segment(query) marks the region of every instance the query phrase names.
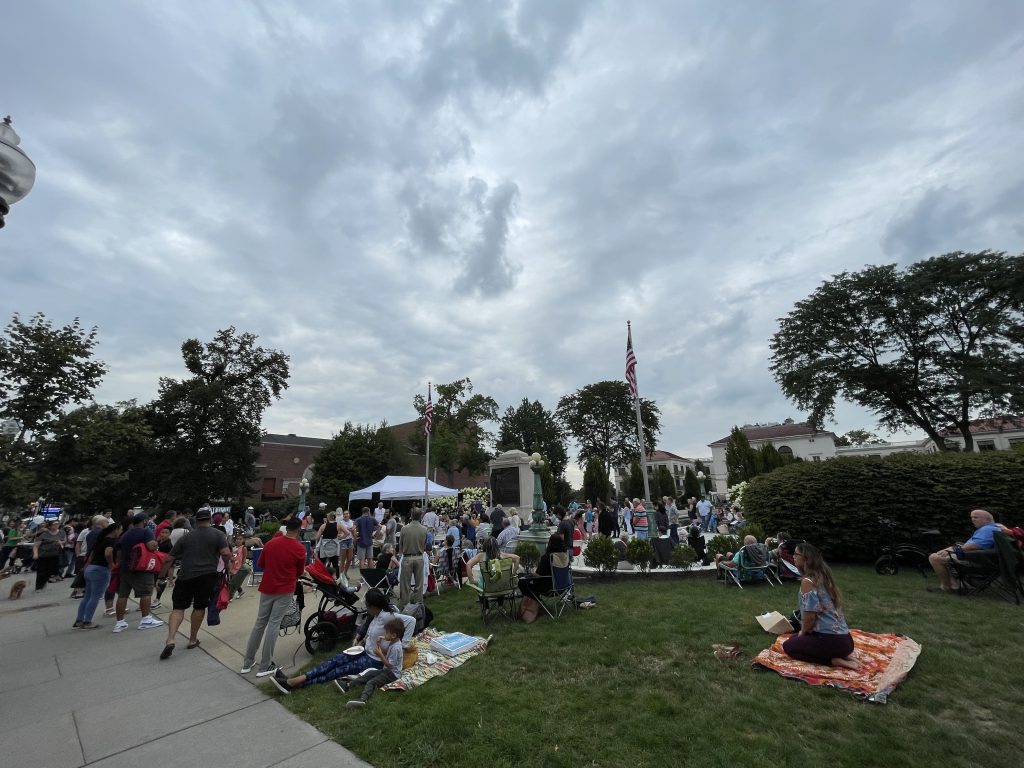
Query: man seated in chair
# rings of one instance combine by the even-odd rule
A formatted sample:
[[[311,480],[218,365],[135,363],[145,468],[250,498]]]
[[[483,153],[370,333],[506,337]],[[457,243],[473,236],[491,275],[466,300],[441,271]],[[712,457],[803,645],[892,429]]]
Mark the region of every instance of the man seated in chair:
[[[961,585],[954,575],[950,565],[951,560],[962,561],[966,552],[995,551],[995,533],[1000,530],[1000,526],[996,524],[991,513],[977,508],[970,513],[971,522],[976,530],[967,542],[943,549],[930,555],[928,559],[930,564],[940,580],[940,585],[927,587],[929,592],[941,592],[951,594],[959,592]]]
[[[744,546],[737,553],[727,552],[724,556],[720,554],[715,556],[715,564],[718,569],[725,568],[734,569],[739,568],[741,555],[746,552],[746,566],[750,568],[761,568],[767,565],[769,553],[767,546],[758,542],[755,536],[747,535],[744,539]]]

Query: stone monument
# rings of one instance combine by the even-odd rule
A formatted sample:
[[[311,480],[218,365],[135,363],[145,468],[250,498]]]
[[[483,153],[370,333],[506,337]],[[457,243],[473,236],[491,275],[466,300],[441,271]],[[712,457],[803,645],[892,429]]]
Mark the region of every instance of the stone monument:
[[[522,450],[510,450],[502,453],[489,462],[489,486],[491,494],[491,503],[496,506],[500,504],[507,513],[512,514],[512,508],[518,509],[523,520],[530,520],[533,504],[533,492],[534,488],[533,473],[530,467],[530,456]]]

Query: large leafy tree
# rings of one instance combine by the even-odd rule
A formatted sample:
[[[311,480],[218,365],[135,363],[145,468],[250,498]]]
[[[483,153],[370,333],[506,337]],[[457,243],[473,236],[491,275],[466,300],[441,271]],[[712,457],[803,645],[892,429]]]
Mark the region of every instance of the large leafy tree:
[[[758,474],[759,470],[757,453],[751,446],[747,437],[739,427],[734,425],[726,445],[727,485],[731,487],[741,482],[750,480]]]
[[[150,405],[150,419],[157,447],[157,461],[150,467],[152,486],[159,502],[166,504],[196,503],[208,499],[240,498],[251,490],[260,440],[263,413],[287,386],[289,373],[288,356],[279,351],[265,349],[257,345],[257,336],[251,333],[238,334],[233,326],[218,332],[212,341],[205,344],[196,339],[186,339],[181,348],[184,365],[191,376],[183,379],[160,378],[158,398]]]
[[[377,482],[388,474],[403,475],[409,470],[406,452],[396,438],[393,431],[383,422],[377,425],[346,424],[320,452],[317,456],[313,471],[311,490],[313,497],[326,499],[330,505],[336,504],[347,505],[349,493]]]
[[[610,483],[606,468],[600,458],[594,456],[587,461],[583,479],[583,497],[595,503],[608,498]]]
[[[496,446],[497,451],[516,449],[523,450],[528,453],[539,452],[550,466],[555,477],[563,477],[568,461],[567,445],[565,434],[554,413],[544,408],[539,401],[529,401],[525,397],[517,408],[508,407],[501,418]]]
[[[652,494],[656,499],[664,496],[677,497],[677,490],[675,480],[670,470],[664,465],[659,465],[657,470],[654,474],[658,491],[652,490]]]
[[[485,472],[492,455],[488,447],[494,436],[483,427],[485,423],[497,420],[498,403],[491,397],[473,393],[473,385],[469,377],[446,384],[438,384],[434,388],[431,446],[431,463],[447,472],[449,484],[453,482],[455,473],[464,470],[474,473]],[[422,429],[418,429],[410,436],[409,443],[411,448],[420,453],[425,452],[425,436]],[[414,406],[422,422],[427,399],[418,393],[414,398]]]
[[[700,485],[697,477],[693,469],[687,467],[684,474],[684,494],[687,499],[700,497]],[[705,478],[705,483],[708,481]]]
[[[598,457],[609,473],[612,466],[627,466],[640,455],[634,403],[627,384],[622,381],[603,381],[588,385],[560,399],[556,413],[565,430],[579,445],[578,462],[583,468],[591,457]],[[645,445],[648,451],[653,450],[660,431],[660,411],[653,401],[641,398],[640,403]]]
[[[2,460],[14,460],[17,455],[28,451],[27,442],[30,437],[44,435],[67,406],[88,401],[106,370],[105,364],[92,358],[98,329],[85,330],[77,317],[70,325],[55,327],[41,312],[26,322],[15,313],[0,339],[0,420],[12,423],[14,428],[0,447]]]
[[[119,512],[145,500],[148,494],[140,484],[139,470],[143,468],[152,451],[152,433],[144,411],[132,400],[115,406],[92,404],[75,409],[58,419],[42,445],[40,475],[46,481],[43,490],[47,498],[67,500],[75,512],[92,513],[108,508]]]
[[[1005,413],[1024,404],[1024,257],[985,251],[978,253],[954,252],[914,264],[902,271],[895,265],[870,266],[859,272],[839,274],[823,284],[784,318],[771,342],[771,369],[783,392],[799,406],[810,410],[810,422],[819,427],[834,412],[835,399],[842,397],[875,412],[880,426],[890,431],[916,427],[926,432],[941,450],[946,446],[940,432],[949,426],[961,433],[967,450],[974,448],[969,422],[978,416]]]

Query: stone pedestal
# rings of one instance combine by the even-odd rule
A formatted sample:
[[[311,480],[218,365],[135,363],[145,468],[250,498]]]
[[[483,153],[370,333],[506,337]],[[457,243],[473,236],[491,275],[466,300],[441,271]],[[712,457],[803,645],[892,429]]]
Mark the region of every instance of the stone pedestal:
[[[512,514],[512,508],[518,509],[521,519],[525,522],[532,520],[533,494],[534,488],[532,471],[529,465],[530,457],[522,450],[510,450],[501,454],[489,462],[489,484],[492,505],[501,505],[507,513]]]

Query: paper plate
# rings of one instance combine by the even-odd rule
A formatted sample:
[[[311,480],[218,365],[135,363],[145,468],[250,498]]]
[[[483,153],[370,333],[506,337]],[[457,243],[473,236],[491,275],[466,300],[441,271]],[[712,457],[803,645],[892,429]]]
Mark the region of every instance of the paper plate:
[[[358,645],[344,650],[343,652],[348,655],[356,656],[362,654],[364,651],[364,647]]]

